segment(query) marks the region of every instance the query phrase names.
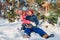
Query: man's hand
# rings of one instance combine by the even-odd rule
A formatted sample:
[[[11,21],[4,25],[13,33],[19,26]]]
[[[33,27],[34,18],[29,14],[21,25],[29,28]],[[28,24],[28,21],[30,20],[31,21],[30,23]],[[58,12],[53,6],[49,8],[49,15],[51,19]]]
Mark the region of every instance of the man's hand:
[[[34,26],[36,26],[35,22],[32,22],[30,23]]]

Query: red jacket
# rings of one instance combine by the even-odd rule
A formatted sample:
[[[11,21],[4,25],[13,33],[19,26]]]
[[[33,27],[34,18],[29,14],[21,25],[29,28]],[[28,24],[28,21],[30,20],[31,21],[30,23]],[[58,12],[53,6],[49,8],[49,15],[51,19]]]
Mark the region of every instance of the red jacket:
[[[26,15],[20,15],[21,12],[22,14],[22,10],[16,10],[16,14],[19,14],[20,16],[21,21],[22,19],[22,25],[23,23],[26,24],[30,24],[30,21],[25,19],[26,17]]]
[[[22,23],[26,24],[30,24],[30,21],[25,19],[26,17],[26,15],[24,16],[21,15],[20,18],[22,21]]]

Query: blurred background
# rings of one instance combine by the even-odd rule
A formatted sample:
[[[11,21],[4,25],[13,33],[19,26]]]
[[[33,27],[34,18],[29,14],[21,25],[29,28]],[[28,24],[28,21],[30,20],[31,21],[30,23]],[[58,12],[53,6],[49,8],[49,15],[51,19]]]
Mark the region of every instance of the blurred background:
[[[16,14],[16,10],[21,10],[25,11],[30,9],[34,10],[34,14],[37,15],[37,16],[39,20],[43,19],[44,20],[48,20],[50,22],[48,23],[54,24],[55,23],[56,24],[58,20],[59,17],[60,19],[60,0],[0,0],[0,18],[7,19],[8,19],[9,22],[14,22],[17,18],[19,21],[19,15]]]

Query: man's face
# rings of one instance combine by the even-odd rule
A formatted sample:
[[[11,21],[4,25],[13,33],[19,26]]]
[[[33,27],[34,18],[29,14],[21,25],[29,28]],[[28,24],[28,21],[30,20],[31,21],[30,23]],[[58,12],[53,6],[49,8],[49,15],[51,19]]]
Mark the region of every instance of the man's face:
[[[32,14],[32,12],[30,11],[28,11],[27,15],[31,16]]]

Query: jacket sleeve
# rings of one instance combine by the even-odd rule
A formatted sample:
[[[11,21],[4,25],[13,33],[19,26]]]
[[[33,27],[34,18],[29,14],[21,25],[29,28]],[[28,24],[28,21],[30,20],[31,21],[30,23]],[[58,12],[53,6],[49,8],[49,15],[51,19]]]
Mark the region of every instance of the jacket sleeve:
[[[24,16],[20,16],[22,23],[26,24],[30,24],[30,21],[25,19],[25,17]]]
[[[35,22],[37,26],[39,23],[38,18],[37,20],[37,16],[35,16]]]
[[[28,20],[23,20],[22,22],[25,24],[30,24],[32,23]]]

